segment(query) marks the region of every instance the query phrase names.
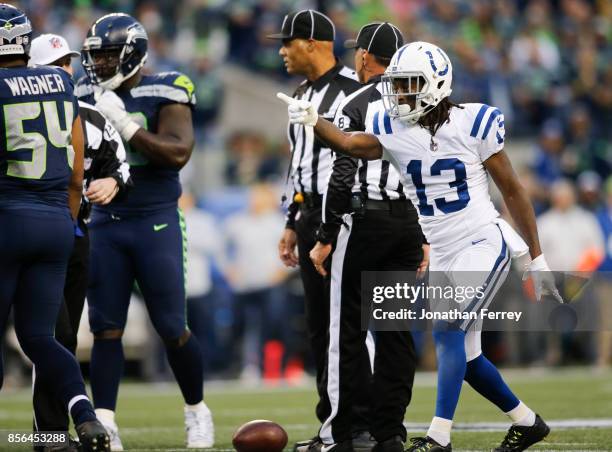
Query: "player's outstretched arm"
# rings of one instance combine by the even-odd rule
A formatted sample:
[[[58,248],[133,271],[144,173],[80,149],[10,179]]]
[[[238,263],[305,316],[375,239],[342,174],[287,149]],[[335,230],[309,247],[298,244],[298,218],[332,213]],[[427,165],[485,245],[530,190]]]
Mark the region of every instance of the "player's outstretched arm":
[[[84,136],[81,121],[78,115],[72,125],[72,142],[71,142],[74,152],[74,157],[71,178],[68,187],[68,198],[69,206],[73,219],[77,219],[81,202],[83,186],[84,168]]]
[[[180,169],[189,161],[194,144],[194,133],[192,121],[192,113],[189,106],[182,104],[170,104],[161,108],[159,115],[159,120],[157,133],[152,133],[140,127],[128,143],[158,165]]]
[[[327,143],[329,147],[338,152],[352,157],[361,158],[369,160],[376,160],[382,157],[382,147],[375,135],[369,134],[362,132],[344,132],[331,122],[320,117],[310,102],[292,98],[283,93],[277,93],[278,98],[287,103],[289,119],[292,124],[301,124],[305,126],[313,126],[315,134],[322,140]]]
[[[375,135],[362,132],[345,132],[341,130],[333,123],[323,118],[319,117],[314,127],[314,131],[318,138],[325,142],[335,151],[353,157],[371,160],[376,160],[382,157],[383,150],[381,145]]]

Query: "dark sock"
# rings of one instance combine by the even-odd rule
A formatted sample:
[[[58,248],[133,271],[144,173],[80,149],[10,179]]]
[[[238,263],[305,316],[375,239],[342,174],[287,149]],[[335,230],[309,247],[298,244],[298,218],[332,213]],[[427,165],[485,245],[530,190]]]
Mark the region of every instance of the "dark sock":
[[[178,347],[166,346],[168,360],[186,403],[190,405],[195,405],[203,400],[203,365],[202,354],[198,340],[191,334],[186,343]]]
[[[124,358],[121,339],[95,339],[93,346],[90,366],[92,393],[95,407],[115,411],[116,407],[120,380],[123,374]]]
[[[47,382],[55,382],[55,388],[57,396],[67,406],[73,404],[71,411],[76,425],[85,421],[95,419],[95,414],[86,393],[85,387],[78,363],[72,354],[51,336],[40,336],[31,338],[19,338],[22,349],[34,364],[38,377]]]
[[[84,422],[93,421],[97,419],[94,411],[93,407],[88,399],[82,399],[74,403],[70,410],[71,415],[75,426],[77,426]]]
[[[467,363],[467,369],[465,375],[465,379],[477,392],[500,408],[505,413],[510,411],[519,405],[519,400],[513,393],[504,381],[496,367],[482,354],[476,358]]]

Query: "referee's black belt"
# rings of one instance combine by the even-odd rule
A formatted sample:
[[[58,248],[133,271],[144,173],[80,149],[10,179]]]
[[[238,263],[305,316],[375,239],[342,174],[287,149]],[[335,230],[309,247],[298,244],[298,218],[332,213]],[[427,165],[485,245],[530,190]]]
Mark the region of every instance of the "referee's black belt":
[[[310,192],[299,192],[294,195],[294,202],[298,203],[301,209],[311,209],[318,208],[322,206],[323,199],[322,195]]]
[[[351,203],[353,211],[357,212],[370,211],[384,211],[401,215],[405,214],[416,213],[414,207],[410,201],[406,199],[386,200],[362,199],[354,196]]]

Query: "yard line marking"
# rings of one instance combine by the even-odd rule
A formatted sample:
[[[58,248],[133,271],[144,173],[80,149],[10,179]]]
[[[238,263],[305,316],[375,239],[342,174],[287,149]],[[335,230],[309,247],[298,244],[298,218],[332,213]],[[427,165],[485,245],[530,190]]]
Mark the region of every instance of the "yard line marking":
[[[183,432],[185,428],[181,426],[173,427],[162,427],[152,426],[150,427],[122,427],[121,430],[122,434],[130,435],[135,434],[140,434],[154,432]],[[311,429],[317,424],[300,424],[283,424],[283,428],[290,430],[304,430]],[[216,427],[215,430],[218,431],[228,431],[233,432],[238,427],[231,427]]]
[[[254,408],[224,409],[218,409],[214,410],[214,415],[217,416],[231,417],[254,416],[268,416],[294,414],[309,414],[313,411],[310,407],[298,408],[274,408],[256,407]]]
[[[595,419],[580,419],[548,420],[546,422],[551,428],[560,430],[592,428],[612,428],[612,418],[597,418]],[[510,423],[506,422],[473,422],[469,423],[459,423],[453,424],[453,430],[461,431],[482,432],[505,431],[510,427]],[[429,429],[429,423],[406,422],[404,424],[408,431],[413,432],[423,431]]]
[[[552,446],[591,446],[596,445],[596,443],[592,443],[574,442],[570,443],[564,442],[551,442],[544,440],[545,441],[541,444],[543,445]]]

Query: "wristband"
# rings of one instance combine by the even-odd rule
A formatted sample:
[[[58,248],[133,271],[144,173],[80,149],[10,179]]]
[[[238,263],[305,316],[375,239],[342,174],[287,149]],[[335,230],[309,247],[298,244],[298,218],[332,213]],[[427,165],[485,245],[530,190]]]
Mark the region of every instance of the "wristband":
[[[141,127],[135,121],[131,121],[122,129],[121,134],[122,138],[127,142],[129,142],[134,135]]]

